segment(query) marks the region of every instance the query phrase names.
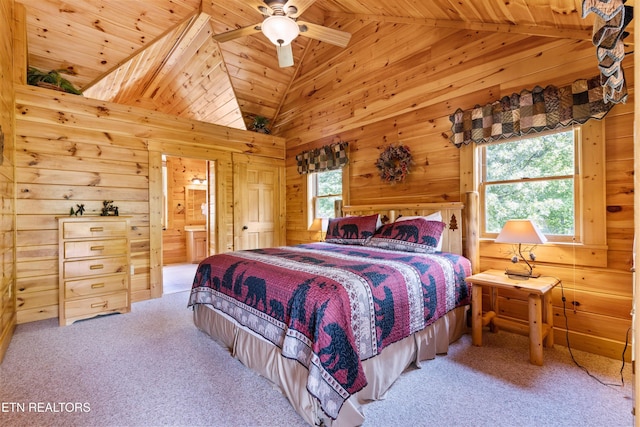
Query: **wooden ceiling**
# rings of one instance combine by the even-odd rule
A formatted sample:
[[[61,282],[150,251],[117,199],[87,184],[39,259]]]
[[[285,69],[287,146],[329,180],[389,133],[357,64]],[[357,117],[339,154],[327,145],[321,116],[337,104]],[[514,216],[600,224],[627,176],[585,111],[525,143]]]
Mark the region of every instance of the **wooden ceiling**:
[[[264,2],[257,0],[15,0],[26,6],[28,65],[43,70],[62,69],[69,72],[68,79],[88,97],[129,105],[134,105],[179,116],[246,130],[253,116],[260,115],[269,119],[277,134],[278,125],[288,119],[283,107],[297,79],[321,67],[328,73],[350,55],[350,46],[343,48],[302,35],[292,42],[294,67],[279,68],[274,45],[262,34],[249,28],[248,35],[219,43],[214,36],[233,30],[261,23],[264,17],[257,8]],[[290,0],[300,8],[304,21],[350,32],[353,40],[358,40],[359,29],[379,23],[411,25],[422,31],[431,27],[462,29],[590,40],[593,20],[581,18],[581,0],[482,0],[470,1],[448,0]]]

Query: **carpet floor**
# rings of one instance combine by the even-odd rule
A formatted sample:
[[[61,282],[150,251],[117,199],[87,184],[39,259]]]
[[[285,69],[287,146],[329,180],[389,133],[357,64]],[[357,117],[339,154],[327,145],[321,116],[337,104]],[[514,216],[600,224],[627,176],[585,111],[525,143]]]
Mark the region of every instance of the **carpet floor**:
[[[0,426],[301,426],[305,424],[293,410],[286,399],[264,379],[249,370],[193,325],[192,313],[186,306],[189,292],[177,292],[160,298],[133,304],[132,313],[100,317],[59,328],[56,318],[19,325],[0,368]],[[365,405],[366,426],[632,426],[632,376],[629,363],[622,370],[624,382],[621,386],[620,361],[578,351],[573,352],[577,360],[602,381],[618,385],[602,385],[574,364],[566,347],[557,345],[544,351],[544,367],[528,364],[528,338],[504,332],[494,334],[484,331],[485,346],[472,347],[470,335],[465,335],[451,346],[448,356],[440,356],[402,375],[387,394],[386,399]]]
[[[188,263],[190,264],[172,264],[163,266],[163,294],[168,294],[185,291],[191,289],[198,264]]]

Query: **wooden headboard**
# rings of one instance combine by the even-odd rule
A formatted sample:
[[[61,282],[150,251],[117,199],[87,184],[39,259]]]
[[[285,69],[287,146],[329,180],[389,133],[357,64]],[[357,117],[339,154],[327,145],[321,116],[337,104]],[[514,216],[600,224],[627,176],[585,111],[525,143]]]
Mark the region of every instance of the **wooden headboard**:
[[[478,237],[477,192],[469,192],[467,196],[466,206],[460,202],[430,203],[388,204],[357,205],[343,206],[342,211],[345,216],[380,214],[383,223],[394,222],[399,216],[425,216],[440,211],[446,226],[443,232],[443,251],[464,255],[471,260],[474,271],[479,268]],[[464,241],[462,230],[465,226],[466,235]]]

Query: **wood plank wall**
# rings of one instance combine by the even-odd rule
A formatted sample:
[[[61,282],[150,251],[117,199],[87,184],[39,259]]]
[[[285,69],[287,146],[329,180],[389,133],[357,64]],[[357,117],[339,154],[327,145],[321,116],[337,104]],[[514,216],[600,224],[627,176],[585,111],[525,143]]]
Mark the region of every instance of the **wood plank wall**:
[[[301,243],[319,239],[319,233],[307,230],[306,179],[296,173],[295,155],[304,150],[339,141],[350,143],[350,165],[347,178],[350,191],[346,203],[351,205],[375,203],[461,201],[460,151],[449,142],[451,122],[448,117],[458,108],[467,109],[537,85],[563,85],[598,74],[595,47],[588,41],[430,28],[426,26],[383,23],[364,25],[344,20],[340,28],[353,33],[352,41],[344,53],[329,59],[320,44],[305,58],[301,68],[305,74],[292,85],[291,94],[284,104],[276,133],[287,138],[287,244]],[[633,235],[633,61],[624,60],[630,95],[626,105],[616,105],[605,120],[606,142],[607,266],[603,268],[539,264],[538,268],[561,277],[568,302],[576,302],[566,310],[572,347],[620,359],[631,322],[632,280],[630,269]],[[415,163],[405,183],[391,185],[382,182],[374,165],[382,149],[393,142],[410,146]],[[554,293],[555,343],[566,345],[564,312],[559,287]],[[500,307],[503,314],[526,320],[526,302],[506,293]],[[481,251],[480,269],[503,268],[508,261]]]
[[[1,0],[0,5],[0,138],[3,142],[3,147],[0,153],[0,233],[2,237],[0,248],[0,270],[2,271],[0,285],[0,361],[2,360],[16,324],[15,305],[16,307],[14,262],[15,228],[14,213],[15,209],[14,196],[14,136],[15,132],[14,121],[14,90],[13,53],[14,47],[12,30],[13,26],[14,4],[12,0]]]
[[[104,200],[112,200],[119,209],[120,215],[131,216],[131,253],[134,270],[132,278],[132,301],[149,298],[149,165],[146,139],[127,134],[125,122],[120,129],[111,131],[105,124],[107,117],[120,117],[121,112],[94,105],[79,96],[72,97],[57,93],[52,99],[50,90],[27,87],[17,89],[17,145],[16,162],[18,235],[16,248],[17,258],[18,323],[57,316],[58,281],[57,260],[58,254],[56,217],[69,215],[70,210],[80,204],[85,206],[85,215],[100,215]]]
[[[161,253],[161,244],[156,247],[150,229],[155,228],[161,243],[160,210],[155,201],[162,199],[160,152],[174,156],[213,160],[220,190],[219,229],[223,230],[221,251],[233,249],[232,156],[234,152],[282,159],[284,154],[284,139],[197,122],[137,108],[102,102],[31,86],[16,86],[16,124],[17,238],[16,281],[18,302],[17,321],[21,323],[57,316],[58,284],[57,259],[58,253],[56,216],[68,215],[70,209],[81,202],[85,205],[86,215],[99,214],[103,200],[113,200],[122,215],[130,215],[132,228],[131,249],[134,272],[132,279],[132,302],[159,296],[157,269],[162,265],[155,255]]]

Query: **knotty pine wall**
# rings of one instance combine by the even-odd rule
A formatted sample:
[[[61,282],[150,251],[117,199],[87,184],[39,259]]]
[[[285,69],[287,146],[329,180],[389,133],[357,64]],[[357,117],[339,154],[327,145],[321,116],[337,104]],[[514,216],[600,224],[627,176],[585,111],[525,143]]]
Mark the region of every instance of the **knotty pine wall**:
[[[113,200],[121,215],[131,216],[131,250],[134,273],[132,277],[132,302],[160,296],[162,235],[161,224],[162,207],[161,154],[212,161],[211,168],[216,176],[217,198],[213,203],[218,205],[215,230],[220,230],[216,244],[220,251],[233,250],[233,152],[282,159],[284,152],[284,140],[276,137],[197,122],[146,110],[98,101],[36,87],[17,85],[16,90],[16,131],[17,231],[16,252],[17,321],[21,323],[58,316],[57,224],[56,216],[68,215],[70,208],[79,203],[85,203],[86,215],[99,214],[103,200]]]
[[[0,174],[0,231],[2,238],[0,248],[0,270],[2,271],[0,285],[0,361],[2,360],[16,324],[15,305],[15,277],[14,262],[15,258],[14,185],[14,135],[15,131],[14,120],[14,69],[13,52],[14,48],[12,31],[13,25],[14,8],[13,1],[1,0],[0,5],[0,138],[4,141],[1,155]],[[18,63],[21,58],[15,58]]]
[[[131,285],[133,301],[150,298],[149,253],[149,165],[148,144],[146,139],[127,134],[127,126],[123,123],[121,131],[109,129],[110,116],[118,114],[107,107],[96,106],[79,96],[69,96],[38,88],[17,87],[17,112],[16,169],[17,191],[17,271],[18,323],[53,317],[58,315],[57,223],[56,217],[65,216],[78,204],[85,204],[85,215],[100,215],[103,200],[112,200],[119,209],[120,215],[131,216],[131,253],[134,270]]]
[[[433,28],[416,24],[370,23],[345,21],[342,29],[353,33],[352,41],[344,52],[333,58],[321,43],[306,57],[301,67],[302,77],[293,83],[276,127],[278,136],[287,137],[287,238],[289,244],[318,240],[320,234],[308,231],[306,221],[306,178],[296,173],[295,155],[304,150],[339,141],[350,143],[347,204],[464,201],[459,152],[449,141],[451,123],[448,117],[458,108],[467,109],[537,85],[563,85],[598,74],[595,48],[590,42],[557,38]],[[627,104],[615,106],[605,119],[606,159],[606,197],[607,267],[574,267],[570,264],[538,263],[538,269],[561,277],[569,306],[567,313],[571,347],[620,358],[631,322],[632,284],[631,265],[633,237],[633,61],[625,60],[624,64],[630,96]],[[382,182],[374,165],[382,149],[392,142],[410,146],[415,163],[405,183],[391,185]],[[504,294],[500,301],[500,314],[526,320],[526,300],[518,295]],[[554,292],[555,342],[566,346],[564,313],[559,286]],[[480,270],[507,267],[509,260],[490,256],[496,251],[481,251]],[[481,248],[494,243],[487,241]]]
[[[192,180],[195,176],[201,179],[206,179],[207,175],[207,167],[206,160],[177,157],[167,157],[166,161],[167,179],[167,201],[168,205],[167,214],[167,223],[163,233],[163,264],[182,263],[187,262],[186,234],[184,228],[186,224],[186,207],[185,186],[192,184]]]

